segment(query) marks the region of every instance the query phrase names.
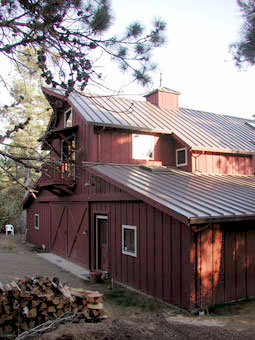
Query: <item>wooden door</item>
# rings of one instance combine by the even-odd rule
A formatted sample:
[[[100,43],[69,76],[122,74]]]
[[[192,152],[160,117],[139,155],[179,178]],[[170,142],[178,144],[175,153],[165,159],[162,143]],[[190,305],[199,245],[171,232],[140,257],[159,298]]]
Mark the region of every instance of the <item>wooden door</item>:
[[[66,208],[63,204],[53,203],[50,205],[51,209],[51,226],[50,249],[52,252],[64,257],[66,257],[67,251],[67,215]]]
[[[108,221],[107,216],[99,215],[97,215],[96,218],[96,269],[108,270],[109,264],[109,258],[108,239]]]
[[[68,235],[67,246],[68,244],[67,258],[84,266],[89,269],[89,243],[88,210],[88,202],[83,202],[81,203],[72,203],[72,205],[68,207]]]

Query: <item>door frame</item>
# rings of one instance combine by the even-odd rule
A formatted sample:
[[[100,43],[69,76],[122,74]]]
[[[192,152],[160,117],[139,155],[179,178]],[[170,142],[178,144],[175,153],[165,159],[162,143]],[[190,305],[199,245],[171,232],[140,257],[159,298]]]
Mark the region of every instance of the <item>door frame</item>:
[[[105,214],[95,214],[95,269],[98,270],[99,270],[98,266],[99,260],[99,241],[98,224],[98,220],[103,219],[108,221],[108,216]],[[107,243],[108,241],[108,224],[107,222]]]

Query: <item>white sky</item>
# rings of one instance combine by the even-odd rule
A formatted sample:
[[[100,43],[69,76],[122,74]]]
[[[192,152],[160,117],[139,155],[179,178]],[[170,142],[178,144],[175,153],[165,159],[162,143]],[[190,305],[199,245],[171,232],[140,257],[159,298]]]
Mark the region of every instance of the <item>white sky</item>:
[[[163,86],[182,92],[179,98],[180,106],[192,109],[196,109],[242,117],[252,118],[255,113],[254,100],[255,100],[254,91],[255,66],[239,71],[236,67],[229,51],[229,45],[237,40],[242,20],[240,12],[235,0],[120,0],[112,0],[112,6],[115,17],[113,28],[113,32],[119,33],[123,31],[127,25],[136,20],[140,20],[144,24],[149,27],[154,17],[160,17],[167,22],[167,44],[154,53],[154,58],[163,74]],[[110,63],[99,60],[107,73],[106,84],[116,91],[129,81],[128,77],[122,73]],[[141,99],[146,89],[133,85],[126,88],[122,94],[132,98]],[[159,71],[153,75],[153,88],[159,87]],[[99,89],[90,89],[97,94]],[[3,91],[2,91],[1,101],[3,101]]]
[[[240,71],[236,67],[229,51],[229,45],[237,40],[242,20],[240,12],[235,0],[128,0],[111,0],[115,16],[114,29],[117,33],[123,31],[128,24],[138,19],[148,27],[155,16],[160,17],[167,22],[167,32],[168,42],[164,47],[157,50],[154,57],[163,73],[163,85],[180,92],[179,102],[181,107],[203,110],[218,113],[250,118],[255,114],[254,97],[255,66]],[[117,89],[127,82],[127,78],[111,66],[107,65],[108,76],[107,81],[111,88]],[[141,87],[133,86],[124,90],[130,97],[135,98],[132,94],[141,94],[146,90]],[[153,77],[153,88],[159,87],[159,70]]]

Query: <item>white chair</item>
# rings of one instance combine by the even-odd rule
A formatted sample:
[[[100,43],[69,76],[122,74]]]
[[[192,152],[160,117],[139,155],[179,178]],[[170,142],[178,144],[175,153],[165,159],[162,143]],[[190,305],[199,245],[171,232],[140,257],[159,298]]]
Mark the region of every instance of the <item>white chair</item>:
[[[10,224],[7,224],[5,227],[6,237],[8,234],[9,231],[13,237],[14,235],[14,226]]]

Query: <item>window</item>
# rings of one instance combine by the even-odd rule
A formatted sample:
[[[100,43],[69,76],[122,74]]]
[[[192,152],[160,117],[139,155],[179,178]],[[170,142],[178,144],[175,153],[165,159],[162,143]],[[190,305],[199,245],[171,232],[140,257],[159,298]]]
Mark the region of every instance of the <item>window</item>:
[[[186,166],[187,164],[187,148],[178,148],[180,149],[176,149],[176,164],[177,168],[179,166]]]
[[[65,129],[67,127],[72,127],[72,109],[67,109],[69,110],[65,111],[64,116],[64,125]]]
[[[133,159],[150,160],[154,160],[154,136],[149,135],[133,134],[132,135],[132,157]]]
[[[122,225],[122,254],[128,255],[136,257],[137,255],[137,243],[136,230],[136,226],[126,225]]]
[[[34,228],[38,230],[39,230],[39,214],[35,214],[34,217]]]

